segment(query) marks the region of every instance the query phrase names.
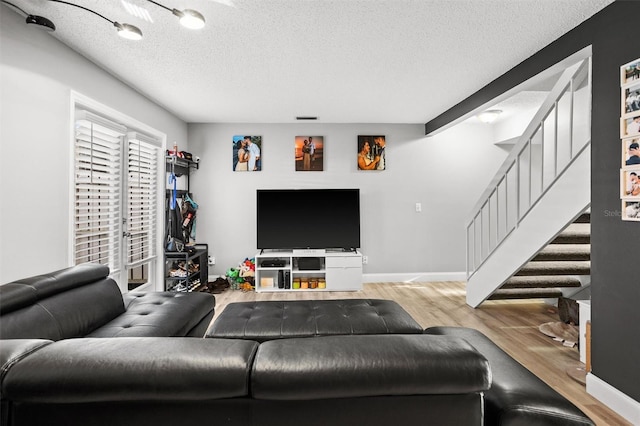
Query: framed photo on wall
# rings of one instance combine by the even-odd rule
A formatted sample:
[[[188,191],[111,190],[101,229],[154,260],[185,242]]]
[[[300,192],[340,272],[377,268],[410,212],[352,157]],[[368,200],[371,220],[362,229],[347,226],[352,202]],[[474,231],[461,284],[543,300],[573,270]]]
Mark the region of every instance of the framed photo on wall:
[[[262,165],[262,137],[260,136],[234,135],[232,142],[232,162],[233,171],[261,171]]]
[[[386,170],[386,137],[383,135],[359,135],[357,139],[357,147],[358,151],[357,160],[357,166],[358,170]]]
[[[640,135],[640,111],[635,115],[621,118],[621,138],[625,138],[633,136]]]
[[[295,136],[294,147],[295,171],[323,171],[324,162],[323,158],[324,146],[324,136]]]
[[[640,221],[640,201],[626,200],[622,200],[622,220],[633,221]]]
[[[640,58],[626,64],[621,67],[621,85],[623,86],[632,82],[640,80]]]
[[[621,192],[620,197],[624,199],[634,199],[640,201],[640,167],[635,168],[623,169],[620,172],[620,184]]]
[[[632,114],[640,112],[640,80],[637,81],[625,87],[622,88],[623,92],[622,99],[622,115]]]
[[[622,167],[627,167],[640,166],[640,137],[636,137],[634,138],[628,138],[622,140]]]

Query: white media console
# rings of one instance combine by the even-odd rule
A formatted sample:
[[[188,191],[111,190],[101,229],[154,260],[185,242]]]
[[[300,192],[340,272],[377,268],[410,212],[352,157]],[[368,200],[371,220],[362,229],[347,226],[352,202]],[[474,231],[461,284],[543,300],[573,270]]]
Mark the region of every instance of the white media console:
[[[256,292],[301,291],[355,291],[362,290],[362,254],[357,251],[305,250],[295,250],[293,251],[261,252],[255,256],[256,267],[255,272],[255,288]]]

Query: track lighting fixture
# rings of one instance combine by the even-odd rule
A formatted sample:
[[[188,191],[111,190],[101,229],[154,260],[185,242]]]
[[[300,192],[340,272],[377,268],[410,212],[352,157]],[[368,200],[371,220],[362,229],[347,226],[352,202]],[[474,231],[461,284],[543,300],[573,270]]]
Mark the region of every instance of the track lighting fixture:
[[[179,18],[180,23],[185,27],[191,29],[199,29],[204,27],[205,23],[205,19],[203,15],[197,11],[190,9],[186,9],[181,11],[176,9],[172,9],[165,6],[155,1],[151,0],[146,0],[169,11]]]
[[[113,21],[98,13],[94,11],[83,6],[77,5],[66,1],[58,0],[47,0],[53,2],[60,3],[76,7],[87,11],[94,14],[107,21],[114,25],[114,26],[118,32],[118,35],[126,39],[133,40],[138,40],[142,39],[142,33],[140,29],[132,25],[125,23],[121,24],[115,21]]]
[[[14,4],[8,1],[2,0],[2,3],[6,4],[14,8],[26,16],[26,23],[34,25],[38,28],[49,32],[55,31],[56,27],[52,21],[44,17],[30,14],[26,13],[25,11]]]

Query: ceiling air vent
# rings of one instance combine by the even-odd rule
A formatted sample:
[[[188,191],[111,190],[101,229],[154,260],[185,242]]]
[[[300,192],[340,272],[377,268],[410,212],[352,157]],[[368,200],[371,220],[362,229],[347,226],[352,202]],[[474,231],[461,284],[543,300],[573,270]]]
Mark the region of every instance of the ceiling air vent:
[[[304,120],[308,121],[312,120],[316,120],[319,118],[315,116],[296,116],[296,120]]]

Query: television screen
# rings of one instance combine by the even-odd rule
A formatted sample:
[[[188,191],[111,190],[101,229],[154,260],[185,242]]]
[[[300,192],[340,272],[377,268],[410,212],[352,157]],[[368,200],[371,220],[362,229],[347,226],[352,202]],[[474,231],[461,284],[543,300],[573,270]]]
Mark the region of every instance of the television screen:
[[[360,247],[360,212],[359,189],[286,189],[282,190],[257,190],[257,249],[354,249]]]

